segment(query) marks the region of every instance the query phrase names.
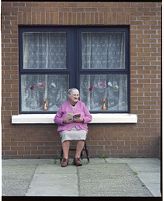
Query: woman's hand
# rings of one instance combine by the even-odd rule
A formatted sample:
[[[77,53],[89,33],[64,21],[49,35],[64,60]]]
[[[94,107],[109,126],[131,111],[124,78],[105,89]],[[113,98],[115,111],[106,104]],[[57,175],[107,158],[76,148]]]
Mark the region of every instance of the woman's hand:
[[[65,117],[63,121],[63,123],[68,124],[68,123],[72,123],[73,121],[73,119],[68,117]]]

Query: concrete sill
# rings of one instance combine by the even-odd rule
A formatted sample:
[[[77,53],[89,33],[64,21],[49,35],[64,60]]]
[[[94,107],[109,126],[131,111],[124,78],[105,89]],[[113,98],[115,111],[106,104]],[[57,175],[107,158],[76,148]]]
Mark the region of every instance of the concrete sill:
[[[125,114],[121,113],[113,114],[106,114],[98,113],[96,114],[92,114],[93,120],[92,118],[92,122],[89,122],[92,124],[97,123],[95,124],[104,123],[137,123],[137,115],[135,114]],[[55,116],[55,114],[21,114],[17,115],[12,115],[11,122],[12,120],[12,124],[54,124],[54,122],[53,120]]]

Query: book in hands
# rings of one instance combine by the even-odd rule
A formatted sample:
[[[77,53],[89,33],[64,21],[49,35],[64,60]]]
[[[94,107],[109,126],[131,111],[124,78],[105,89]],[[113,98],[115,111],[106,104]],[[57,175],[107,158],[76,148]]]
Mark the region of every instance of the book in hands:
[[[81,114],[75,114],[74,116],[73,114],[73,119],[77,119],[80,118]]]
[[[67,113],[67,120],[71,121],[75,119],[79,119],[81,115],[82,114],[79,114]]]

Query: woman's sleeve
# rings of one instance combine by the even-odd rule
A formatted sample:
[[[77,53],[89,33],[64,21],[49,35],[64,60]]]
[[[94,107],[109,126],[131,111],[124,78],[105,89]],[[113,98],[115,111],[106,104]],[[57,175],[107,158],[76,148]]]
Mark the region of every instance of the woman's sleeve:
[[[62,105],[57,112],[54,118],[54,122],[59,125],[63,125],[63,119],[62,115],[63,117]]]
[[[84,119],[84,123],[88,123],[92,121],[92,116],[89,111],[87,107],[86,107],[84,103],[84,115],[85,113]]]

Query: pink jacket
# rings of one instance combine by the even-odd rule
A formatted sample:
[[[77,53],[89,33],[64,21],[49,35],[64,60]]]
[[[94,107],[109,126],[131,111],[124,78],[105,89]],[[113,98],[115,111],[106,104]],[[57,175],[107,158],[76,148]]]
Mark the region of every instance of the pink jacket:
[[[92,118],[92,117],[89,111],[85,105],[82,101],[78,101],[76,104],[74,111],[73,110],[71,105],[68,100],[61,105],[54,118],[54,122],[59,125],[57,130],[58,132],[67,130],[71,130],[74,126],[75,127],[80,130],[80,129],[88,131],[88,128],[87,123],[91,122]],[[63,119],[66,117],[67,113],[79,114],[80,113],[82,118],[84,119],[84,123],[78,123],[74,122],[66,124],[63,123]]]

